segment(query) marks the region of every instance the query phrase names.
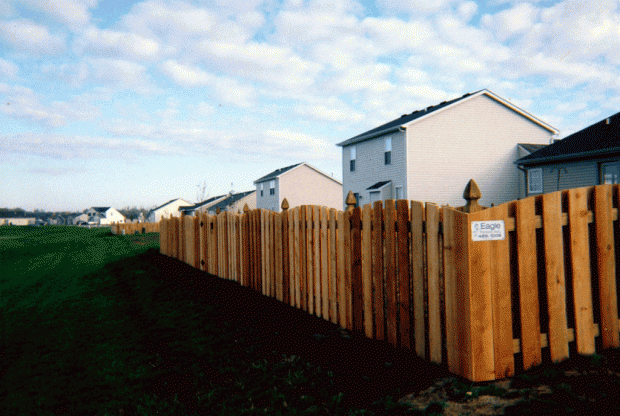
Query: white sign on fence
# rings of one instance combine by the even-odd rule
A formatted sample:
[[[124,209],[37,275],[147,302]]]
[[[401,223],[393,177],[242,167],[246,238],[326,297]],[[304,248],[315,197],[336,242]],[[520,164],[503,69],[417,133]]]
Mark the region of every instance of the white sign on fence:
[[[506,238],[505,228],[505,224],[503,220],[498,220],[494,221],[472,221],[471,225],[472,227],[472,241],[480,241],[503,240]]]

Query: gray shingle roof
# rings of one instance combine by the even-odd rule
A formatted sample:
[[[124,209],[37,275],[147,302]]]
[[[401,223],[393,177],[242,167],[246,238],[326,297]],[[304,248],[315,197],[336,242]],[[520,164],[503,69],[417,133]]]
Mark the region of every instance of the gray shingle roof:
[[[233,204],[243,198],[251,194],[256,192],[255,190],[252,190],[234,194],[220,201],[209,208],[211,210],[215,210],[219,207],[222,211],[228,206]]]
[[[366,190],[370,190],[379,189],[385,185],[391,182],[389,181],[382,181],[377,183],[367,188],[366,189]]]
[[[179,211],[193,211],[208,204],[213,202],[226,196],[226,194],[222,194],[224,195],[220,195],[212,197],[211,197],[206,200],[194,205],[182,207],[179,208]]]
[[[93,207],[91,208],[97,212],[102,213],[108,212],[106,211],[110,209],[110,207]]]
[[[148,212],[152,212],[157,210],[177,200],[182,199],[180,198],[175,198],[155,208]]]
[[[620,113],[611,116],[585,128],[539,150],[518,160],[514,163],[518,165],[525,165],[541,163],[549,163],[560,160],[575,159],[613,154],[620,154]]]
[[[545,145],[537,144],[531,144],[519,143],[519,145],[529,152],[531,153],[541,149],[549,145],[543,144]]]
[[[304,163],[305,162],[300,162],[300,163],[282,168],[276,170],[258,179],[253,182],[255,184],[269,180],[275,178],[288,171]]]

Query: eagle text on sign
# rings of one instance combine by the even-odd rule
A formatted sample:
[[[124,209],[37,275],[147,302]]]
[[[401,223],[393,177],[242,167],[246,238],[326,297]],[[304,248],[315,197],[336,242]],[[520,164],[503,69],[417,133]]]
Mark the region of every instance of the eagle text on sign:
[[[498,220],[494,221],[471,221],[472,231],[472,241],[478,241],[504,240],[506,236],[505,229],[505,224],[503,220]]]

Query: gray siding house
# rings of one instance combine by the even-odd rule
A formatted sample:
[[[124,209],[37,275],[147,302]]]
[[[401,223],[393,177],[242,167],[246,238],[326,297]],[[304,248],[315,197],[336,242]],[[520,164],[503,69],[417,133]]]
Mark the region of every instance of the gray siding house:
[[[306,163],[302,162],[297,164],[278,169],[254,181],[256,188],[256,207],[280,212],[283,199],[286,198],[291,208],[300,205],[318,205],[343,210],[342,195],[342,183],[331,176]]]
[[[534,145],[548,145],[558,130],[487,90],[481,90],[461,97],[403,115],[399,118],[337,144],[342,148],[343,176],[342,203],[350,190],[354,193],[359,205],[387,199],[405,199],[457,206],[464,205],[463,191],[470,179],[475,179],[482,192],[481,205],[496,204],[516,199],[524,195],[524,184],[520,184],[519,169],[512,163],[528,152],[527,147]]]
[[[519,159],[514,163],[524,172],[522,177],[527,178],[527,196],[558,191],[566,189],[604,184],[615,184],[620,183],[620,113],[617,113],[567,137]]]

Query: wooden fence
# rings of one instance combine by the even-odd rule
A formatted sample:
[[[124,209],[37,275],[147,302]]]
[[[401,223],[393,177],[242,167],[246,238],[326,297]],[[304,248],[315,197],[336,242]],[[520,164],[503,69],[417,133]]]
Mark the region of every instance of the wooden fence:
[[[160,223],[145,222],[143,223],[113,223],[111,226],[111,232],[118,235],[123,233],[127,234],[146,233],[158,233],[160,230]]]
[[[317,206],[300,206],[279,213],[258,209],[238,214],[227,213],[165,219],[160,222],[160,251],[220,278],[230,279],[348,329],[414,351],[418,356],[437,363],[446,363],[451,372],[476,382],[503,378],[547,360],[559,361],[569,357],[569,350],[590,355],[597,348],[620,347],[618,317],[616,253],[620,236],[618,224],[619,185],[603,185],[595,187],[575,189],[532,197],[475,212],[413,201],[380,201],[344,212]],[[472,229],[481,222],[503,221],[505,239],[474,241]]]

